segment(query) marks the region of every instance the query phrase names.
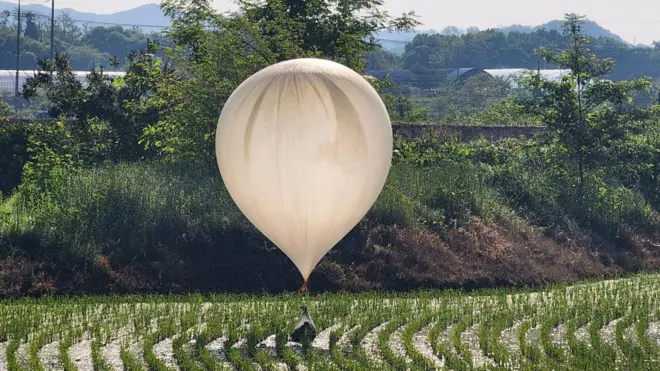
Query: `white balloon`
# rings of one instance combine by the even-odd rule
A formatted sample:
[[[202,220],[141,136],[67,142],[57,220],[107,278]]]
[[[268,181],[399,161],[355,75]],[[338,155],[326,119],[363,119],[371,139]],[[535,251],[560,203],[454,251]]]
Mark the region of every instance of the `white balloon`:
[[[378,94],[367,81],[354,71],[340,64],[326,60],[306,58],[282,62],[268,67],[251,76],[236,89],[225,104],[219,119],[216,135],[216,152],[218,165],[228,192],[247,219],[292,260],[306,281],[314,268],[327,252],[338,242],[364,217],[382,190],[390,168],[392,153],[392,129],[387,111]]]

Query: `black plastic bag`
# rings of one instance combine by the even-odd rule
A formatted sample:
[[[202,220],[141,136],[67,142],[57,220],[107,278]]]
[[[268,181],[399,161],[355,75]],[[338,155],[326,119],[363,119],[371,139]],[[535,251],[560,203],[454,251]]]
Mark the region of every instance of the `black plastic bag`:
[[[306,304],[301,307],[302,311],[301,316],[296,325],[291,335],[291,339],[295,342],[300,343],[306,342],[311,343],[317,335],[317,331],[315,327],[312,319],[308,312]]]

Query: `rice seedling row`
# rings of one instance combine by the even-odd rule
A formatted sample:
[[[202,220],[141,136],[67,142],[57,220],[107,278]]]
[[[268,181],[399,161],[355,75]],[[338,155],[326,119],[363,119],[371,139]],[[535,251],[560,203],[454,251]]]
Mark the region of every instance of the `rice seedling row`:
[[[468,294],[457,292],[422,292],[402,294],[344,294],[261,296],[216,295],[96,297],[7,300],[0,303],[0,371],[34,370],[90,371],[133,370],[178,371],[195,370],[369,370],[494,369],[498,370],[615,369],[627,370],[652,369],[660,366],[660,316],[659,301],[660,275],[640,275],[631,278],[550,288],[537,292],[486,291]],[[299,343],[290,341],[289,336],[304,300],[319,332],[314,341]]]

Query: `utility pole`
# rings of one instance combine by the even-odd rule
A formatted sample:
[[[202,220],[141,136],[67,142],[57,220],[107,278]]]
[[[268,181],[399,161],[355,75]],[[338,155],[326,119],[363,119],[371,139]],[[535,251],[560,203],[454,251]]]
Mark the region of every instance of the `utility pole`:
[[[461,49],[459,45],[457,52],[458,56],[457,61],[458,61],[456,71],[456,80],[454,81],[458,82],[459,77],[460,73],[460,65]]]
[[[50,56],[51,60],[54,60],[54,24],[55,10],[54,6],[55,4],[55,0],[52,0],[51,15],[51,31]]]
[[[18,14],[17,29],[16,52],[16,64],[15,87],[15,94],[18,98],[19,94],[19,81],[20,59],[20,44],[21,36],[20,38],[21,30],[21,0],[18,0]]]

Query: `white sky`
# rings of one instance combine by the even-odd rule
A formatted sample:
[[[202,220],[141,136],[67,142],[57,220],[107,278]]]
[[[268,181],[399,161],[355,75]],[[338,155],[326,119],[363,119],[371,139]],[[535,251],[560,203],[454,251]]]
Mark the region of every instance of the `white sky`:
[[[466,28],[470,26],[475,26],[483,29],[491,27],[506,26],[513,24],[536,25],[555,19],[563,18],[564,14],[573,12],[587,16],[622,37],[627,41],[648,44],[655,40],[660,40],[660,0],[559,0],[549,1],[527,0],[465,0],[461,1],[431,0],[385,0],[387,9],[393,16],[409,10],[415,10],[420,16],[425,28],[432,28],[438,30],[450,25]],[[100,13],[111,13],[132,8],[141,5],[157,2],[153,0],[55,0],[56,8],[71,8],[81,11]],[[223,11],[233,6],[232,0],[213,0],[216,9]],[[22,0],[23,3],[37,3],[49,5],[51,0]],[[4,0],[15,3],[19,0]]]

